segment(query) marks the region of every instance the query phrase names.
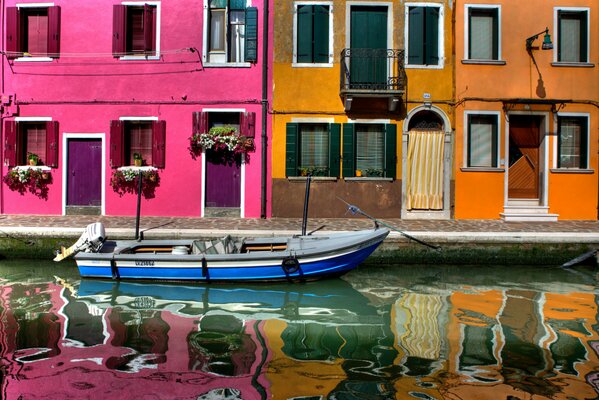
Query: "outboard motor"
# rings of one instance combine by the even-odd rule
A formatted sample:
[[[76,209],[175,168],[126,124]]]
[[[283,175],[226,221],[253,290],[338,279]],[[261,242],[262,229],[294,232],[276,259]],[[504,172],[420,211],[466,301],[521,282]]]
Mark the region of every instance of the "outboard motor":
[[[60,261],[68,257],[81,251],[88,252],[96,252],[100,250],[106,239],[105,229],[102,223],[98,222],[88,225],[83,233],[76,243],[67,249],[61,246],[61,250],[57,251],[54,261]]]

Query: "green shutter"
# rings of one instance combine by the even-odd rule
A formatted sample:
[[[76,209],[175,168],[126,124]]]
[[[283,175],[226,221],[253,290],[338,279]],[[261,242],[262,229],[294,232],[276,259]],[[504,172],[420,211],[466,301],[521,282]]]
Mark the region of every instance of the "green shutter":
[[[355,177],[355,134],[354,135],[355,128],[354,124],[349,123],[345,123],[343,126],[343,158],[342,156],[343,163],[343,177]]]
[[[329,176],[334,177],[339,177],[340,173],[340,124],[334,123],[329,124]]]
[[[408,39],[408,64],[424,64],[424,7],[410,7],[408,19],[409,26]]]
[[[314,8],[314,17],[313,30],[314,34],[313,43],[313,61],[316,63],[328,63],[329,59],[329,6],[315,5]]]
[[[396,175],[397,147],[397,128],[395,124],[386,124],[385,127],[385,177],[395,179]]]
[[[425,59],[425,65],[437,65],[439,62],[439,47],[438,38],[439,32],[438,28],[440,8],[436,7],[425,7],[425,41],[424,45]]]
[[[299,123],[288,123],[286,126],[286,176],[298,176],[298,168],[297,161],[298,155]]]
[[[246,7],[246,0],[229,0],[229,8],[232,10],[244,10]]]
[[[297,11],[297,63],[313,63],[313,6],[309,5],[299,5]]]
[[[256,7],[247,7],[245,13],[246,22],[245,37],[245,62],[255,63],[257,62],[258,46],[258,11]]]
[[[226,8],[227,4],[227,0],[210,0],[209,4],[209,8],[220,8],[218,9]]]

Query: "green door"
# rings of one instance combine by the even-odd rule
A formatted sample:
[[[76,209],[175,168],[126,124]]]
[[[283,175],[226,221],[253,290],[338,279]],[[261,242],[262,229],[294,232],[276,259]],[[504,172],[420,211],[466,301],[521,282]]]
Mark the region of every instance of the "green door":
[[[351,49],[350,70],[350,83],[352,88],[385,88],[387,79],[387,7],[373,6],[353,6],[351,10],[351,26],[350,45]]]

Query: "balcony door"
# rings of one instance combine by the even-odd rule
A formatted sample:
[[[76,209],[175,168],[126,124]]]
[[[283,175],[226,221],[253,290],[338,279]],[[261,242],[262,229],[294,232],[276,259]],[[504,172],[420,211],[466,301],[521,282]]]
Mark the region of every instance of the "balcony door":
[[[373,6],[352,6],[351,11],[350,43],[351,53],[350,76],[350,87],[356,89],[371,89],[380,85],[382,89],[386,85],[387,77],[387,15],[388,11],[387,7]]]

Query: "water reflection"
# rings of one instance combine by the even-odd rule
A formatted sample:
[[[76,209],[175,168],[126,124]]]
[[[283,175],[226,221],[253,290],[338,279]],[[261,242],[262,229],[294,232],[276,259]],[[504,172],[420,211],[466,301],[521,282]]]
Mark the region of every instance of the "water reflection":
[[[243,399],[281,398],[338,399],[462,399],[597,398],[599,393],[599,369],[598,300],[594,270],[580,269],[574,273],[558,269],[531,267],[477,268],[441,266],[429,267],[363,267],[340,279],[312,283],[239,286],[209,285],[205,286],[80,280],[73,266],[39,265],[4,263],[0,269],[0,346],[0,368],[3,398],[142,398],[149,395],[156,398]]]

